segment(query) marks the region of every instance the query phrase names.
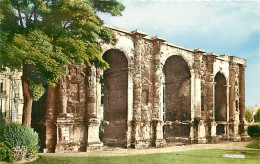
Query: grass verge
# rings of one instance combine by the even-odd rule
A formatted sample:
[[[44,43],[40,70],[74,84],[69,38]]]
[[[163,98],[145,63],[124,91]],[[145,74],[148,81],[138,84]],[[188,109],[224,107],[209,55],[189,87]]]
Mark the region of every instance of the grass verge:
[[[255,141],[248,144],[247,147],[250,148],[260,149],[260,139],[259,141]],[[260,162],[259,161],[259,163],[260,163]]]
[[[64,164],[120,164],[147,164],[145,163],[154,164],[186,164],[184,163],[191,164],[198,164],[196,163],[205,164],[219,164],[217,163],[225,164],[225,163],[229,164],[233,163],[238,164],[259,164],[260,158],[260,151],[256,150],[198,150],[188,151],[168,153],[139,155],[125,156],[98,157],[98,156],[93,157],[89,156],[76,157],[70,156],[51,156],[45,155],[41,156],[38,160],[30,163],[33,164],[55,164],[59,163]],[[223,154],[245,154],[245,159],[240,159],[224,158]]]

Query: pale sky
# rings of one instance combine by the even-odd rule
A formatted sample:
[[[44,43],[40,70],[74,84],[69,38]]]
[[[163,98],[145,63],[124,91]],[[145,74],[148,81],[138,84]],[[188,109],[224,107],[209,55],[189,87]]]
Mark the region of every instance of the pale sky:
[[[106,14],[99,14],[100,17],[108,24],[122,28],[131,31],[137,29],[145,32],[150,36],[158,36],[164,38],[169,42],[185,47],[193,49],[199,48],[203,49],[208,53],[213,52],[219,55],[224,54],[240,57],[247,60],[246,77],[246,106],[260,105],[260,50],[259,48],[260,42],[259,38],[260,34],[260,1],[214,0],[188,0],[184,1],[170,0],[121,0],[126,8],[121,17],[112,17]]]

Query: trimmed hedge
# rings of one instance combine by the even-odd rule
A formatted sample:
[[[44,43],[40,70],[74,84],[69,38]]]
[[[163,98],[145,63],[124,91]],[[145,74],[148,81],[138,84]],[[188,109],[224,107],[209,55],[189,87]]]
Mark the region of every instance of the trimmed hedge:
[[[5,125],[7,126],[3,129],[3,134],[2,138],[6,145],[11,149],[17,146],[24,146],[28,148],[29,149],[37,149],[38,147],[38,142],[39,140],[38,135],[32,128],[15,123],[12,123],[12,124]]]
[[[249,126],[248,129],[248,133],[250,136],[251,137],[260,137],[260,126],[258,125],[252,125],[254,126]]]

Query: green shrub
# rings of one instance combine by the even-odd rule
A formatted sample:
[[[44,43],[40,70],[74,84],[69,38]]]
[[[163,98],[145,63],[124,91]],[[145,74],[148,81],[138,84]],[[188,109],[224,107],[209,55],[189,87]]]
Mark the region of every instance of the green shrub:
[[[0,161],[11,161],[13,157],[12,153],[9,147],[4,144],[4,142],[0,142]]]
[[[250,136],[251,137],[260,137],[260,126],[255,125],[253,126],[249,126],[248,129],[248,133]]]
[[[31,158],[35,157],[35,156],[38,152],[38,148],[34,149],[27,149],[26,158]]]
[[[28,148],[29,149],[37,149],[38,147],[38,135],[32,128],[18,124],[14,123],[13,124],[9,124],[4,128],[3,133],[3,140],[5,143],[9,148],[13,148],[17,146],[24,146]]]

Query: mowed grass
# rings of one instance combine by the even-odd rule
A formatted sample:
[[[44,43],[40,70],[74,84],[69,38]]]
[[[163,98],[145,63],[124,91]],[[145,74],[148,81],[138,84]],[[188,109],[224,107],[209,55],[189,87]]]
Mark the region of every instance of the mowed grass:
[[[250,148],[260,149],[260,139],[259,141],[255,141],[248,144],[247,147]]]
[[[34,164],[92,164],[185,164],[183,163],[192,164],[226,164],[224,163],[230,164],[234,163],[235,164],[246,164],[244,163],[253,164],[260,164],[260,151],[256,150],[198,150],[188,151],[168,153],[155,154],[137,155],[128,156],[100,157],[90,157],[84,156],[80,157],[60,156],[52,156],[44,155],[39,157],[41,158],[31,163]],[[222,154],[244,154],[246,158],[244,159],[240,159],[224,158]]]

